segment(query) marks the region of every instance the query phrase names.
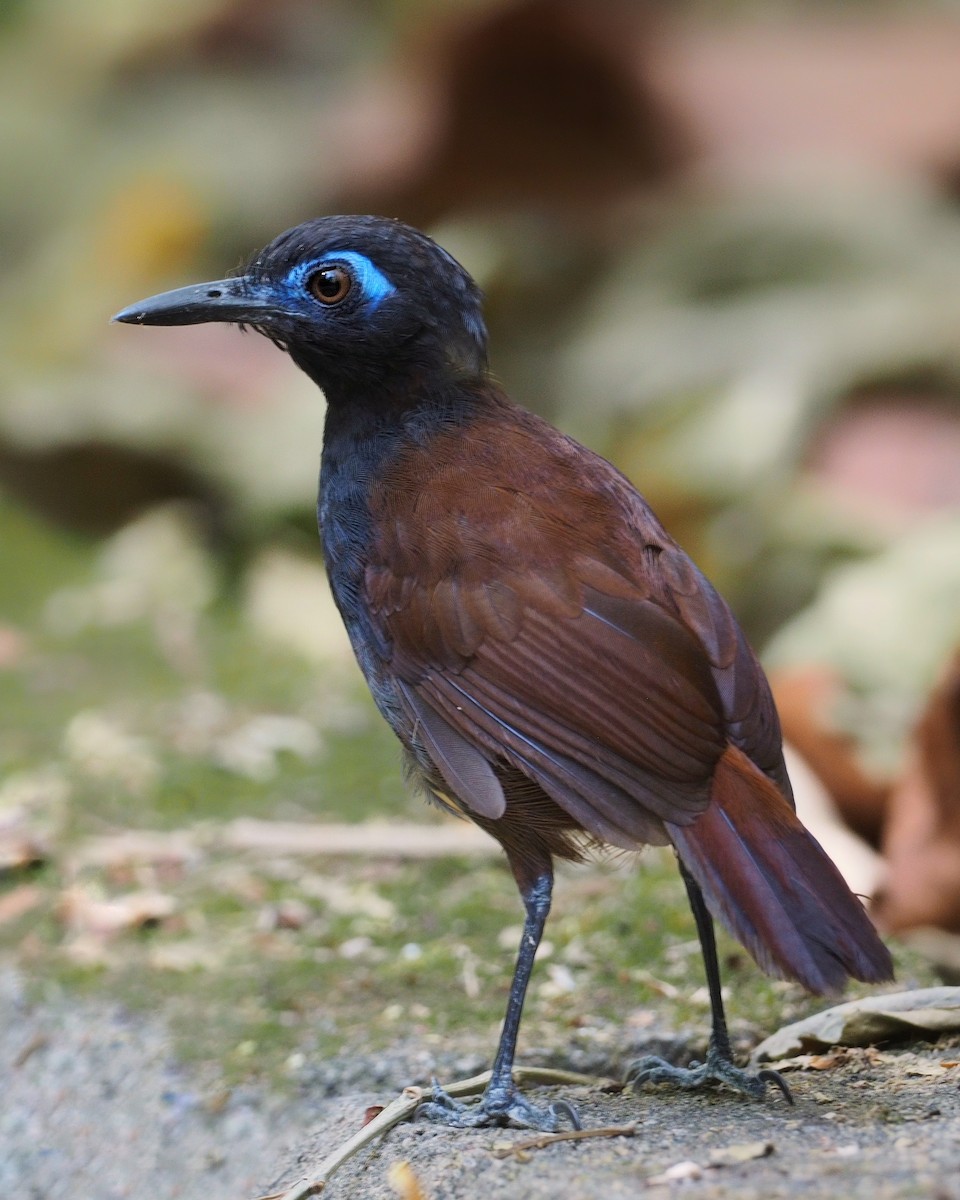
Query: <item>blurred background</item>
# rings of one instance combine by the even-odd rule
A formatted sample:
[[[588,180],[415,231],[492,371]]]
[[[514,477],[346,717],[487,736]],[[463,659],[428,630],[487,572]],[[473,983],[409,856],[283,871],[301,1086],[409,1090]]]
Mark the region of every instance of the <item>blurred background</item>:
[[[426,229],[465,263],[487,292],[493,367],[515,397],[609,457],[637,483],[672,532],[726,595],[772,671],[806,804],[839,811],[864,842],[837,852],[889,931],[915,930],[940,972],[960,972],[956,945],[929,932],[960,932],[960,12],[954,3],[548,0],[189,0],[8,0],[0,6],[0,263],[0,948],[58,986],[111,983],[130,997],[205,990],[217,965],[238,996],[222,1053],[247,1069],[273,1038],[287,1056],[306,1023],[302,995],[330,965],[327,1020],[334,1044],[348,1036],[359,976],[391,1031],[382,965],[409,1025],[430,1025],[428,992],[456,971],[472,1011],[480,980],[507,970],[484,942],[516,915],[508,880],[491,912],[489,865],[467,890],[458,872],[431,862],[429,876],[454,918],[455,945],[420,946],[436,904],[408,893],[424,867],[344,867],[340,892],[292,860],[246,817],[305,830],[315,822],[436,821],[402,786],[397,750],[366,699],[323,579],[313,516],[323,399],[266,340],[219,326],[136,330],[107,324],[111,313],[144,295],[228,273],[281,230],[313,215],[355,210],[397,216]],[[620,1005],[618,975],[578,993],[585,932],[572,912],[557,923],[558,967],[540,1001],[591,1017]],[[597,892],[597,929],[623,899],[621,879]],[[268,1000],[247,995],[253,943]],[[392,853],[392,840],[370,825],[372,855]],[[336,1007],[346,957],[354,991]]]

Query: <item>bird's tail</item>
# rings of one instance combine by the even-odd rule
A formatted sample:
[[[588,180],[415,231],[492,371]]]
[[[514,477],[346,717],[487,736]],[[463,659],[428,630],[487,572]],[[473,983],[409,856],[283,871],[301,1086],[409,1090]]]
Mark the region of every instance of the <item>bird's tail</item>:
[[[683,863],[701,888],[710,911],[738,938],[768,974],[795,980],[814,993],[839,992],[849,976],[869,983],[893,978],[892,961],[859,900],[850,891],[836,867],[798,818],[775,784],[741,751],[729,745],[716,767],[710,807],[689,826],[668,825],[668,831]]]

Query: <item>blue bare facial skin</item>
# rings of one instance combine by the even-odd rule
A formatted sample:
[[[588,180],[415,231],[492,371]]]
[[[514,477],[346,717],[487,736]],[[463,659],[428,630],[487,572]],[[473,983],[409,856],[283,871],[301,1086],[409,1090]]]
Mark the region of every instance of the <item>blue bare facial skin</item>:
[[[302,299],[308,280],[324,267],[343,265],[350,269],[362,299],[371,309],[376,309],[384,299],[397,291],[394,286],[367,256],[351,250],[334,250],[315,261],[296,265],[288,274],[287,279],[291,293],[291,298]]]
[[[512,1124],[549,1132],[580,1119],[567,1101],[537,1106],[518,1090],[512,1072],[524,999],[550,906],[556,859],[579,860],[603,846],[635,851],[648,844],[673,846],[699,935],[711,1005],[711,1039],[704,1063],[682,1068],[649,1056],[631,1066],[628,1081],[698,1088],[721,1084],[757,1101],[771,1093],[793,1102],[779,1073],[735,1066],[725,1015],[713,919],[719,919],[767,972],[821,994],[838,992],[849,977],[872,983],[892,979],[891,956],[835,866],[796,816],[773,695],[757,659],[725,602],[665,529],[632,483],[604,459],[512,402],[489,371],[481,292],[465,269],[426,235],[397,221],[367,216],[320,217],[280,234],[237,277],[167,292],[126,308],[115,319],[128,324],[239,323],[266,335],[323,389],[327,403],[317,516],[331,589],[374,701],[404,747],[410,776],[434,802],[472,820],[501,844],[524,905],[523,933],[489,1085],[479,1102],[464,1106],[438,1087],[419,1115],[460,1128]]]

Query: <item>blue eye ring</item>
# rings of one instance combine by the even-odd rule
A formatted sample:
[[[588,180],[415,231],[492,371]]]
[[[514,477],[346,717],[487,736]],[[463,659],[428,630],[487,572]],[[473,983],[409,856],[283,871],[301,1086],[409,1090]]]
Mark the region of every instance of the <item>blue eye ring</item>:
[[[311,295],[320,303],[329,308],[342,302],[350,292],[353,285],[353,278],[347,268],[338,264],[331,264],[320,268],[307,279],[307,287]]]

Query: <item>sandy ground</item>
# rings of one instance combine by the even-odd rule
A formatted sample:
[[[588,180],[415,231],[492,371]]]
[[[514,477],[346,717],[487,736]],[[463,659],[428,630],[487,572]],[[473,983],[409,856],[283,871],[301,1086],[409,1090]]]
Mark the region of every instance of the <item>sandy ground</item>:
[[[636,1124],[635,1136],[548,1146],[497,1157],[531,1136],[521,1130],[456,1132],[422,1123],[404,1125],[340,1170],[323,1194],[339,1198],[426,1200],[616,1197],[675,1192],[694,1197],[849,1197],[853,1200],[910,1197],[960,1200],[960,1068],[942,1066],[960,1058],[956,1041],[877,1054],[860,1051],[830,1070],[791,1073],[796,1108],[774,1099],[760,1106],[723,1093],[693,1095],[647,1088],[639,1097],[566,1088],[587,1126]],[[393,1099],[389,1089],[359,1091],[354,1083],[335,1095],[318,1095],[308,1086],[300,1096],[282,1100],[254,1088],[226,1090],[173,1062],[161,1020],[130,1016],[105,1004],[77,1003],[65,995],[30,1004],[16,975],[0,976],[0,1059],[5,1089],[0,1114],[0,1196],[47,1200],[114,1200],[143,1195],[171,1200],[250,1200],[297,1180],[360,1126],[367,1107]],[[400,1085],[417,1074],[413,1052],[400,1048],[391,1063]],[[389,1183],[390,1167],[407,1161],[421,1193]],[[684,1162],[686,1181],[656,1182],[664,1173]],[[369,1064],[369,1079],[383,1075],[383,1057]],[[712,1167],[717,1155],[746,1160]],[[351,1076],[363,1079],[363,1060],[357,1060]]]

